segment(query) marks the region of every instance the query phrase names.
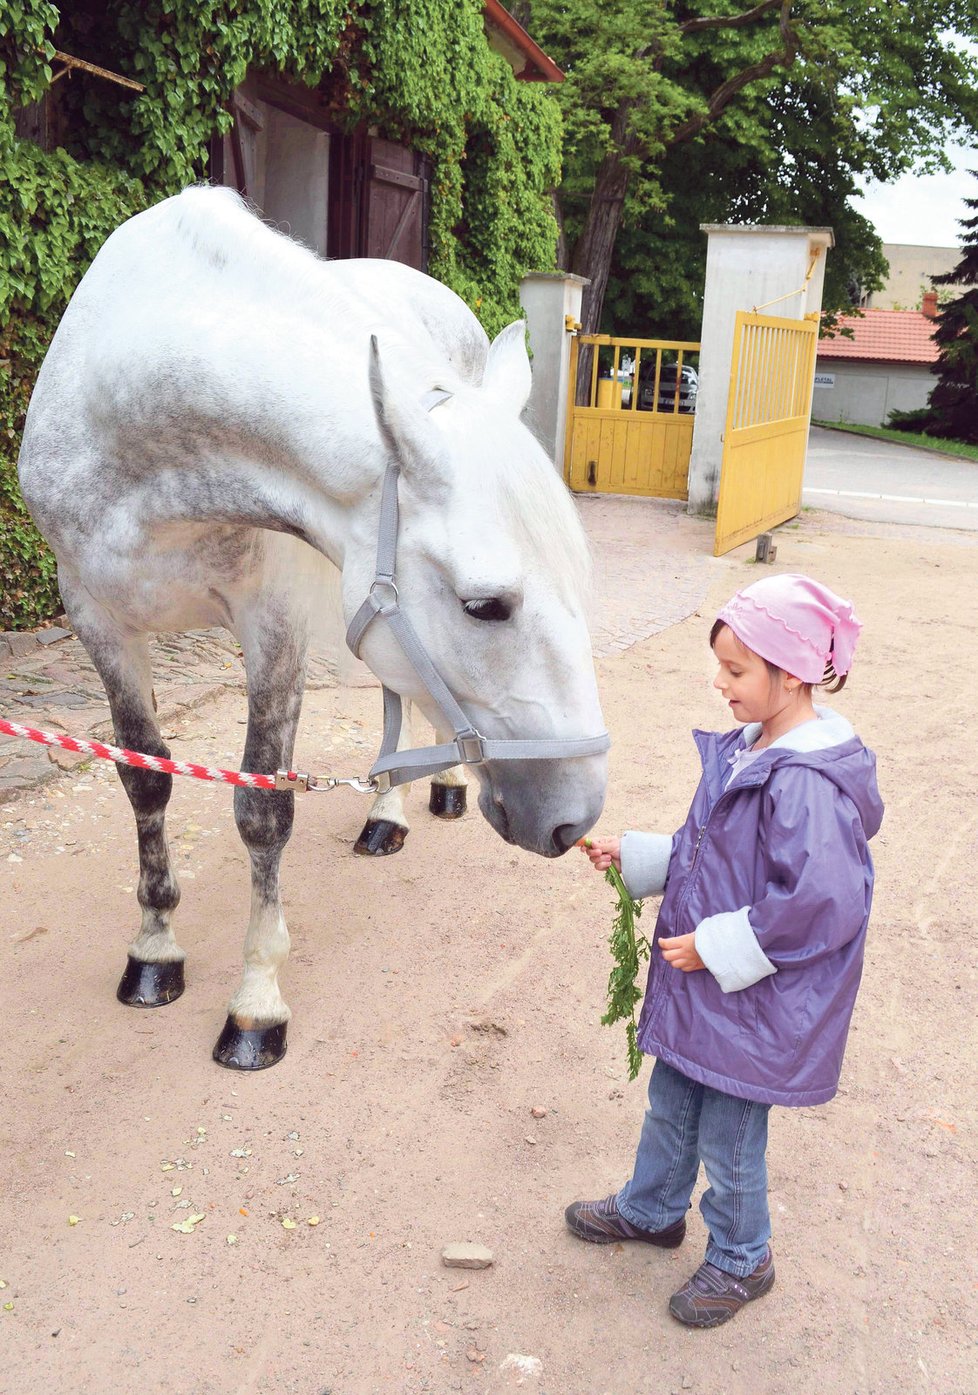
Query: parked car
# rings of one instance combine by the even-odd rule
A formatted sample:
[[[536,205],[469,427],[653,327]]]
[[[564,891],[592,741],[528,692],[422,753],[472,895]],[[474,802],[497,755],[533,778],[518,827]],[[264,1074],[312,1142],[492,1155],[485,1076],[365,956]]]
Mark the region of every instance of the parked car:
[[[681,369],[677,405],[676,388],[677,363],[662,363],[659,378],[658,400],[654,408],[661,413],[693,413],[695,409],[698,387],[698,374],[692,366],[684,364]],[[655,392],[655,355],[641,362],[639,377],[639,392],[637,410],[652,411]]]

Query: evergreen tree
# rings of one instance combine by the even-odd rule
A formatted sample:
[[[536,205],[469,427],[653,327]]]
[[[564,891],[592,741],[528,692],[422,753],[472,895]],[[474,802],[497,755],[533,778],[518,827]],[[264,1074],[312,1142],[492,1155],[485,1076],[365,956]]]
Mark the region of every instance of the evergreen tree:
[[[939,347],[939,359],[933,370],[939,378],[929,397],[927,421],[922,427],[928,434],[943,438],[978,443],[978,197],[963,201],[974,214],[958,221],[964,232],[961,260],[952,271],[932,278],[935,285],[963,285],[967,289],[940,310],[934,338]],[[978,172],[969,171],[975,178]]]

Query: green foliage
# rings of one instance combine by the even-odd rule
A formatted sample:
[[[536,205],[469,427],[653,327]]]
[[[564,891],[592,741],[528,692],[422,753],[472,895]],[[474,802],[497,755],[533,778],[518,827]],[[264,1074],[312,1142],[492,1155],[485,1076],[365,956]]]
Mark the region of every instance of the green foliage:
[[[360,120],[380,124],[430,157],[433,167],[430,273],[454,289],[476,311],[490,336],[520,315],[518,288],[525,271],[553,268],[557,230],[549,195],[560,179],[561,117],[554,101],[536,84],[517,81],[508,63],[486,44],[482,5],[475,0],[413,0],[378,0],[359,20],[366,28],[359,53],[370,83],[360,98]]]
[[[229,99],[250,70],[268,70],[325,90],[337,120],[351,128],[365,122],[427,154],[432,162],[431,271],[468,301],[491,334],[519,315],[519,282],[526,271],[552,268],[557,231],[549,193],[559,179],[560,117],[556,105],[534,84],[517,82],[508,64],[486,44],[480,0],[248,0],[88,0],[60,6],[41,0],[0,0],[0,583],[0,626],[34,624],[57,605],[53,561],[24,512],[14,473],[29,390],[55,326],[78,280],[111,230],[132,214],[207,174],[210,136],[230,129]],[[64,147],[48,152],[14,135],[15,111],[42,97],[52,82],[54,48],[80,55],[144,84],[143,93],[77,73],[59,83]]]
[[[848,313],[858,292],[880,288],[887,269],[880,242],[870,223],[849,203],[856,181],[837,159],[835,146],[821,143],[818,108],[812,95],[794,91],[790,85],[779,94],[778,128],[783,140],[792,144],[775,158],[765,144],[743,142],[729,120],[721,117],[709,140],[673,147],[661,158],[660,179],[671,192],[665,209],[643,213],[629,198],[611,266],[602,327],[626,326],[636,332],[642,326],[682,338],[699,338],[707,243],[702,224],[737,223],[832,227],[836,243],[828,256],[822,306],[828,315],[822,329],[832,327],[836,313]],[[789,123],[788,107],[796,113]]]
[[[805,0],[755,5],[751,0],[624,0],[603,8],[590,0],[524,0],[519,17],[569,76],[555,94],[566,116],[565,171],[560,197],[570,267],[600,288],[608,275],[611,305],[600,327],[697,336],[705,245],[698,223],[734,221],[834,226],[837,243],[827,262],[825,308],[845,311],[854,285],[872,289],[886,272],[878,237],[847,201],[864,179],[890,180],[912,169],[949,168],[945,150],[950,136],[978,130],[978,12],[971,0],[916,0],[916,4],[880,4],[875,0]],[[600,325],[586,293],[584,319],[590,328]],[[620,231],[609,226],[620,207]]]
[[[978,461],[978,444],[971,444],[955,439],[945,439],[938,437],[924,429],[930,418],[930,409],[924,408],[904,413],[891,412],[889,426],[873,427],[846,422],[813,421],[815,425],[909,446],[923,447],[953,458]],[[899,422],[893,419],[899,417]]]
[[[601,1020],[604,1026],[626,1018],[626,1049],[630,1080],[634,1080],[641,1069],[642,1054],[638,1047],[635,1009],[643,994],[636,982],[641,961],[650,957],[649,941],[636,933],[636,922],[642,912],[642,902],[633,900],[617,868],[612,864],[604,876],[617,893],[617,903],[609,944],[615,962],[608,981],[608,1008]]]
[[[54,559],[27,514],[16,483],[14,443],[18,442],[32,386],[51,330],[43,320],[28,318],[9,325],[0,335],[0,630],[30,627],[56,612],[58,595]]]
[[[890,422],[897,429],[922,432],[931,437],[978,444],[978,217],[978,212],[958,221],[964,233],[961,259],[952,271],[933,278],[935,285],[965,286],[965,290],[939,308],[934,339],[938,346],[939,358],[933,369],[939,379],[929,395],[927,408],[917,412],[891,414]],[[964,200],[967,207],[978,211],[978,198]]]

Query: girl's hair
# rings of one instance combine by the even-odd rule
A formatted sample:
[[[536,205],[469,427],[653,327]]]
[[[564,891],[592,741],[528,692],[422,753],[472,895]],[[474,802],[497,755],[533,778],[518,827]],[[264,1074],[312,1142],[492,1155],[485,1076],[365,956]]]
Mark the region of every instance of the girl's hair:
[[[800,685],[810,693],[815,687],[824,687],[828,693],[836,693],[846,685],[847,675],[837,675],[834,669],[830,653],[823,676],[818,684],[804,683]],[[722,619],[716,619],[710,633],[710,646],[714,649],[716,640],[722,630],[731,628]],[[772,683],[782,675],[783,670],[769,661],[764,659]],[[747,647],[731,629],[731,633],[738,644],[747,651]]]

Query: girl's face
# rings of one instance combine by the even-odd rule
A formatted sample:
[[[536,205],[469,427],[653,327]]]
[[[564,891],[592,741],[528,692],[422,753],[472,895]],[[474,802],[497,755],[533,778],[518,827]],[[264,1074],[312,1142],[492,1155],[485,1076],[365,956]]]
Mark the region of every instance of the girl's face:
[[[714,684],[728,703],[735,719],[742,723],[758,722],[765,724],[777,716],[793,699],[793,691],[786,684],[786,677],[780,670],[776,677],[772,675],[764,659],[743,645],[728,626],[724,625],[717,635],[714,645],[714,652],[719,665]]]

